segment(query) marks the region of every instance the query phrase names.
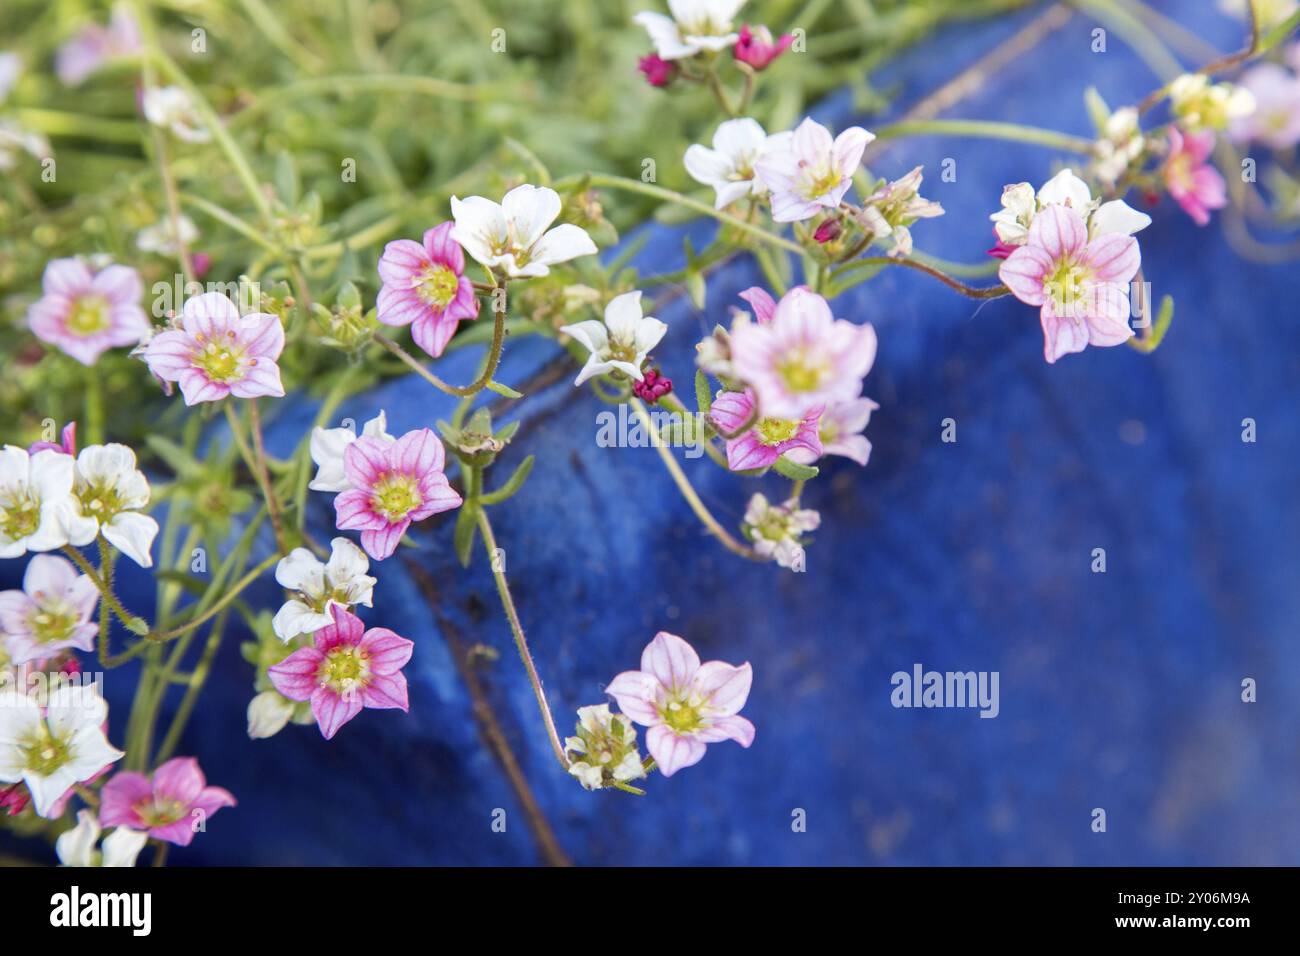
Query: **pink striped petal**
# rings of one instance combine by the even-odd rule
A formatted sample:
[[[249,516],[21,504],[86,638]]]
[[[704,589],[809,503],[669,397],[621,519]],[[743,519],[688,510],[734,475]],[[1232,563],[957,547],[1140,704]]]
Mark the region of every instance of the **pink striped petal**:
[[[325,656],[314,647],[304,647],[295,651],[282,661],[268,668],[268,676],[276,690],[289,700],[302,701],[311,697],[319,687],[319,671]]]
[[[323,736],[327,740],[331,739],[343,725],[352,719],[361,711],[363,705],[360,693],[342,695],[322,686],[311,696],[311,709]]]
[[[658,765],[658,769],[664,777],[670,777],[679,770],[697,764],[703,757],[707,748],[704,742],[694,737],[685,737],[677,735],[667,725],[658,725],[650,728],[646,734],[647,749]]]
[[[654,676],[666,689],[677,690],[688,687],[701,665],[698,655],[688,642],[673,634],[661,630],[644,650],[641,661],[641,670]]]

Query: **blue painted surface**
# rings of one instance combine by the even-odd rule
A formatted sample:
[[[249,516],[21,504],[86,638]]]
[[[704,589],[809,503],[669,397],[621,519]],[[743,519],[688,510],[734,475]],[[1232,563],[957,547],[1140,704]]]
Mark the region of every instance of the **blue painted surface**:
[[[600,701],[604,681],[637,663],[642,646],[662,627],[688,637],[706,658],[753,662],[756,682],[745,713],[759,728],[753,749],[717,744],[698,767],[649,782],[649,797],[586,793],[554,767],[481,555],[463,572],[451,554],[451,514],[423,524],[414,555],[444,595],[438,609],[467,642],[484,641],[502,652],[484,676],[527,777],[566,851],[580,864],[1271,864],[1300,862],[1300,687],[1297,474],[1300,280],[1293,266],[1265,268],[1235,259],[1216,225],[1202,231],[1166,202],[1141,238],[1147,278],[1179,303],[1172,332],[1156,355],[1099,349],[1044,365],[1036,311],[1009,299],[978,306],[907,270],[891,270],[835,301],[836,314],[876,324],[881,351],[865,391],[882,403],[868,431],[876,449],[866,470],[836,459],[806,493],[824,517],[803,576],[734,559],[703,535],[651,450],[597,448],[595,415],[605,407],[564,380],[528,397],[525,426],[488,483],[501,480],[526,453],[539,459],[523,493],[492,512],[517,602],[564,732],[577,706]],[[328,744],[310,727],[251,744],[242,735],[249,673],[229,640],[182,748],[241,799],[176,861],[192,863],[530,864],[539,856],[505,777],[481,744],[441,630],[397,557],[380,566],[375,608],[362,616],[413,639],[410,715],[367,711]],[[1081,90],[1094,82],[1112,104],[1141,97],[1154,79],[1113,36],[1105,57],[1089,52],[1091,22],[1079,16],[946,115],[1003,118],[1087,133]],[[921,162],[947,217],[915,227],[918,247],[953,260],[976,261],[991,240],[987,219],[1005,182],[1050,176],[1052,152],[1000,143],[923,139],[890,148],[872,170],[894,176]],[[920,662],[930,669],[1000,671],[1001,716],[985,721],[969,710],[898,710],[890,706],[890,675]],[[888,69],[904,109],[1025,23],[1019,19],[947,29]],[[671,327],[657,358],[683,387],[690,381],[692,345],[758,277],[747,261],[712,278],[704,314],[677,299],[657,312]],[[430,424],[452,407],[419,380],[402,378],[339,410],[360,422],[385,407],[394,433]],[[703,460],[683,463],[713,511],[734,526],[752,490],[781,494],[784,481],[740,482]],[[556,355],[554,346],[524,338],[509,343],[500,381],[521,384]],[[639,258],[647,273],[676,267],[682,232],[708,235],[699,223],[680,231],[655,225]],[[313,408],[286,400],[269,430],[272,452],[286,453],[310,421]],[[1194,16],[1202,36],[1228,49],[1239,31],[1204,5]],[[468,380],[479,356],[464,351],[439,367],[448,380]],[[331,495],[312,495],[318,537],[329,536]],[[117,733],[125,718],[124,683],[110,684]],[[818,113],[839,127],[850,117],[843,97]],[[1259,681],[1259,703],[1239,702],[1245,676]],[[1108,833],[1090,833],[1091,808],[1107,809]],[[957,183],[938,182],[939,161],[957,159]],[[1089,572],[1094,547],[1107,549],[1108,573]],[[940,442],[940,421],[957,419],[958,443]],[[1258,443],[1240,441],[1242,418],[1258,421]],[[507,833],[489,828],[496,807],[508,811]],[[807,811],[807,833],[791,832],[793,809]],[[252,592],[253,601],[277,602],[274,586]]]

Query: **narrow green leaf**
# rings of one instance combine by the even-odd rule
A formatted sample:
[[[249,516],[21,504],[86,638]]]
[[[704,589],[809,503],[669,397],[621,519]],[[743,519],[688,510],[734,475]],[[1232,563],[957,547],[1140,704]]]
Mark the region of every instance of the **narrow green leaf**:
[[[707,374],[701,369],[696,372],[694,385],[697,407],[700,413],[707,416],[711,411],[712,394]]]
[[[481,495],[478,500],[485,505],[497,504],[510,498],[520,489],[532,470],[535,460],[535,456],[529,454],[519,465],[511,476],[500,488],[493,492]]]
[[[458,559],[463,567],[468,568],[472,557],[472,553],[477,531],[477,504],[470,502],[464,505],[459,512],[454,532],[454,546]]]
[[[815,477],[819,474],[819,468],[798,464],[783,456],[777,459],[773,467],[780,474],[792,480],[801,480],[805,481]]]
[[[489,381],[486,387],[490,390],[505,397],[513,399],[518,399],[524,397],[522,393],[513,389],[503,384],[493,381]]]

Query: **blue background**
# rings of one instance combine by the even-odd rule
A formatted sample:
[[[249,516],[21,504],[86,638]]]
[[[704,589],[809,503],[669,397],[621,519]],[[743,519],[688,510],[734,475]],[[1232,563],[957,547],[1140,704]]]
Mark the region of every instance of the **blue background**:
[[[554,765],[480,549],[469,572],[453,559],[450,514],[421,525],[411,553],[441,594],[432,610],[399,556],[380,565],[375,608],[362,616],[413,639],[410,716],[368,710],[327,744],[311,726],[252,743],[243,735],[250,674],[229,637],[181,747],[241,800],[173,862],[195,864],[533,864],[542,858],[513,789],[480,737],[445,637],[495,646],[502,656],[479,671],[528,782],[567,856],[581,864],[1294,864],[1300,861],[1300,694],[1296,388],[1300,381],[1296,267],[1245,263],[1226,246],[1218,221],[1202,230],[1166,201],[1140,239],[1147,279],[1178,302],[1173,328],[1157,353],[1095,348],[1046,366],[1036,311],[1009,298],[979,306],[919,274],[892,268],[834,301],[835,314],[876,325],[881,351],[864,391],[882,403],[867,432],[876,447],[867,469],[834,458],[805,495],[824,517],[804,575],[736,559],[704,535],[651,449],[597,448],[595,415],[606,407],[555,372],[556,346],[530,337],[509,342],[500,379],[528,392],[523,428],[488,482],[500,482],[526,453],[539,456],[524,492],[492,512],[520,613],[564,734],[578,706],[603,700],[602,684],[637,663],[644,644],[661,628],[686,636],[706,659],[753,662],[756,680],[745,713],[758,727],[753,749],[717,744],[697,767],[648,781],[649,796],[584,792]],[[1091,83],[1114,105],[1137,100],[1159,81],[1112,33],[1106,54],[1091,52],[1093,20],[1078,14],[942,115],[1013,120],[1089,135],[1081,91]],[[1040,147],[951,138],[904,140],[873,157],[872,172],[893,177],[923,162],[927,196],[943,203],[948,215],[913,229],[919,249],[975,263],[992,240],[988,220],[1005,182],[1046,180],[1063,157]],[[836,128],[894,118],[1025,25],[1032,15],[946,28],[873,79],[898,97],[886,116],[855,117],[847,93],[814,114]],[[711,277],[703,313],[682,296],[660,297],[657,313],[671,327],[656,358],[688,393],[694,344],[760,276],[747,259]],[[988,721],[972,710],[899,710],[890,705],[890,674],[919,662],[937,670],[1000,671],[1001,715]],[[384,407],[395,434],[449,416],[451,403],[412,377],[346,403],[339,414],[362,422]],[[733,528],[753,490],[782,495],[784,480],[741,481],[704,460],[682,462],[711,509]],[[682,234],[702,245],[712,228],[702,222],[679,228],[652,225],[637,261],[647,274],[680,267]],[[1205,3],[1176,5],[1180,18],[1221,49],[1236,49],[1243,29]],[[271,451],[287,454],[315,414],[306,402],[286,400],[269,428]],[[134,680],[121,670],[108,677],[117,740]],[[447,380],[469,380],[480,352],[469,348],[438,367]],[[312,495],[317,537],[330,536],[332,495]],[[249,598],[274,607],[280,594],[268,577]],[[1240,701],[1242,678],[1259,682],[1258,703]],[[1092,808],[1106,808],[1108,832],[1091,832]],[[940,442],[942,419],[957,420],[957,443]],[[135,604],[148,605],[144,574],[133,574]],[[957,182],[940,182],[939,163],[956,159]],[[1107,574],[1089,570],[1096,547],[1107,549]],[[1242,443],[1244,417],[1258,422],[1258,442]],[[806,810],[807,832],[791,832],[795,808]],[[506,833],[492,832],[493,809],[506,810]],[[6,562],[3,577],[13,587],[20,563]]]

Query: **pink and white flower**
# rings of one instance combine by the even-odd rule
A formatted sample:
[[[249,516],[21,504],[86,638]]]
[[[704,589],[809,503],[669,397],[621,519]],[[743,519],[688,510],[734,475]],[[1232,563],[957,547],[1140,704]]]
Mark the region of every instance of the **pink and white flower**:
[[[345,473],[352,487],[334,499],[339,530],[360,530],[362,546],[373,559],[382,560],[391,555],[411,523],[460,506],[463,499],[449,486],[444,472],[445,452],[442,443],[430,429],[425,428],[407,433],[390,446],[374,438],[362,437],[349,445],[344,456]]]
[[[149,837],[180,846],[189,846],[196,832],[204,832],[207,820],[221,808],[237,806],[234,796],[224,788],[209,786],[197,760],[191,757],[177,757],[164,762],[154,772],[151,778],[140,772],[124,771],[115,774],[102,789],[99,819],[101,825],[121,827],[147,832]]]
[[[92,651],[99,628],[92,618],[100,596],[96,584],[66,559],[55,555],[39,554],[31,559],[25,572],[22,590],[0,591],[0,632],[12,664],[19,664],[51,658],[65,648]]]
[[[479,306],[471,281],[464,276],[465,263],[463,249],[451,238],[455,223],[445,222],[425,232],[422,244],[403,239],[388,243],[378,265],[383,284],[377,297],[377,317],[379,322],[392,326],[412,325],[412,338],[419,347],[433,357],[440,357],[461,319],[473,319],[478,315]]]
[[[758,176],[771,193],[772,217],[777,222],[803,221],[825,210],[836,208],[852,184],[852,176],[859,166],[865,148],[876,136],[860,127],[850,127],[833,139],[827,128],[806,117],[788,140],[759,157],[755,164]]]
[[[93,365],[102,353],[110,348],[134,345],[150,330],[149,320],[140,304],[142,285],[138,273],[127,266],[110,265],[95,273],[79,257],[51,260],[43,273],[43,296],[32,305],[28,314],[28,324],[35,335],[85,365]]]
[[[342,492],[352,487],[346,475],[344,464],[344,457],[347,447],[358,439],[355,429],[342,427],[328,429],[319,427],[313,430],[309,445],[310,456],[318,467],[317,473],[308,486],[312,490],[330,492]],[[361,437],[373,438],[384,445],[392,445],[397,439],[387,432],[386,413],[381,409],[376,416],[365,423]]]
[[[685,153],[684,164],[689,176],[715,190],[715,208],[722,209],[748,196],[764,196],[768,189],[756,175],[755,164],[765,152],[786,148],[791,137],[789,132],[768,135],[757,121],[749,118],[726,120],[719,125],[713,137],[711,149],[699,144],[692,144]]]
[[[1034,218],[1029,230],[1027,244],[1017,248],[1000,266],[999,278],[1021,302],[1040,307],[1045,359],[1051,364],[1065,354],[1081,351],[1088,346],[1115,346],[1128,340],[1134,333],[1127,323],[1130,314],[1129,285],[1142,261],[1136,239],[1114,232],[1090,238],[1084,219],[1072,206],[1052,204],[1043,208]]]
[[[870,398],[861,397],[848,401],[835,403],[827,407],[818,421],[818,433],[821,443],[823,456],[836,455],[846,457],[863,467],[867,464],[872,448],[871,442],[861,433],[868,424],[872,413],[880,406]],[[810,465],[818,459],[807,448],[794,448],[787,456],[796,463]]]
[[[1276,150],[1288,149],[1300,143],[1300,77],[1278,64],[1262,63],[1251,68],[1241,79],[1241,85],[1252,93],[1256,102],[1256,109],[1253,113],[1234,122],[1231,128],[1232,138],[1238,142],[1258,141]]]
[[[159,529],[156,520],[143,512],[150,500],[151,490],[146,477],[138,468],[134,451],[127,446],[117,443],[87,446],[76,457],[72,502],[62,513],[69,542],[77,546],[89,545],[100,533],[111,544],[142,567],[152,567],[151,547]]]
[[[746,0],[669,0],[668,5],[673,17],[649,11],[639,13],[632,19],[646,30],[660,58],[669,61],[690,57],[705,51],[718,52],[737,42],[738,36],[732,29],[732,20]]]
[[[809,410],[802,419],[787,419],[761,417],[737,437],[726,439],[728,467],[735,472],[769,468],[784,454],[802,451],[810,455],[812,460],[822,457],[823,449],[818,430],[818,422],[824,408],[819,405]],[[727,433],[735,433],[750,420],[754,412],[754,400],[752,390],[742,392],[726,391],[720,393],[711,406],[710,416],[719,429]]]
[[[763,70],[791,46],[794,39],[793,34],[785,34],[774,41],[771,31],[765,25],[754,28],[746,25],[741,28],[733,52],[736,60],[744,63],[757,71]]]
[[[332,539],[330,560],[323,563],[307,548],[296,548],[277,563],[275,575],[278,584],[295,594],[277,612],[272,623],[275,634],[283,641],[288,642],[300,634],[310,634],[332,623],[331,611],[336,606],[346,608],[359,604],[370,607],[376,579],[366,574],[369,564],[365,553],[346,537]]]
[[[549,188],[525,184],[508,191],[500,204],[477,195],[463,199],[451,197],[451,209],[456,224],[450,235],[474,259],[489,269],[501,268],[508,277],[540,277],[549,274],[549,267],[578,257],[597,253],[598,249],[586,231],[576,225],[565,223],[548,229],[561,212],[562,204],[558,193]]]
[[[1169,127],[1169,152],[1162,170],[1165,183],[1170,195],[1198,226],[1208,225],[1211,210],[1223,208],[1227,203],[1226,184],[1221,174],[1207,160],[1214,148],[1215,138],[1213,132],[1185,133],[1175,127]]]
[[[63,518],[73,506],[74,460],[68,455],[52,450],[42,450],[30,455],[27,450],[6,444],[0,451],[0,559],[18,557],[29,551],[42,552],[57,549],[69,542]]]
[[[648,354],[662,339],[667,330],[667,324],[652,316],[643,316],[640,290],[622,294],[612,299],[605,308],[603,321],[589,320],[561,327],[560,331],[566,333],[587,348],[590,354],[575,380],[574,385],[579,386],[592,377],[618,372],[639,382],[643,380],[642,366]]]
[[[85,27],[58,49],[55,60],[56,75],[65,86],[77,86],[113,59],[134,54],[143,47],[138,24],[128,8],[120,4],[114,7],[107,28],[96,23]]]
[[[753,389],[763,415],[786,419],[803,420],[814,408],[859,397],[863,380],[874,363],[877,346],[875,331],[869,324],[860,326],[834,317],[825,298],[801,286],[790,290],[775,306],[770,322],[736,323],[730,337],[732,366],[737,376]]]
[[[1089,235],[1094,237],[1113,233],[1130,236],[1150,225],[1151,217],[1135,210],[1122,200],[1113,200],[1100,204],[1093,198],[1086,182],[1066,168],[1057,173],[1036,192],[1030,184],[1024,182],[1005,186],[1001,199],[1002,209],[990,216],[998,243],[989,253],[1003,260],[1018,247],[1026,243],[1034,217],[1042,209],[1052,205],[1064,206],[1077,212],[1087,224]]]
[[[751,722],[738,714],[747,700],[752,682],[752,668],[748,662],[738,667],[717,660],[701,664],[698,654],[685,640],[667,632],[659,632],[643,652],[640,670],[619,673],[606,688],[625,715],[647,728],[646,747],[665,778],[702,760],[708,744],[732,739],[747,748],[752,744],[756,730]]]
[[[412,655],[414,643],[385,628],[363,629],[363,623],[355,616],[337,605],[331,608],[334,624],[315,632],[313,645],[298,649],[267,672],[278,693],[293,701],[310,700],[312,712],[325,739],[330,739],[364,708],[409,710],[407,682],[401,671]]]
[[[62,865],[70,867],[133,867],[149,836],[147,833],[125,827],[116,827],[102,840],[102,849],[96,849],[96,844],[100,842],[101,827],[94,812],[84,809],[77,813],[78,822],[75,827],[60,834],[55,843],[56,853]]]
[[[103,728],[107,719],[107,705],[93,684],[60,685],[50,693],[44,712],[35,697],[12,691],[0,692],[0,783],[25,782],[37,814],[48,819],[59,815],[63,798],[74,785],[94,778],[125,754],[109,745]]]
[[[221,293],[209,292],[189,299],[183,308],[179,327],[156,333],[149,342],[144,357],[152,373],[163,381],[179,383],[186,405],[219,400],[229,395],[242,398],[265,396],[282,397],[284,393],[277,361],[284,347],[285,337],[280,318],[274,314],[254,313],[241,317],[234,303]]]

